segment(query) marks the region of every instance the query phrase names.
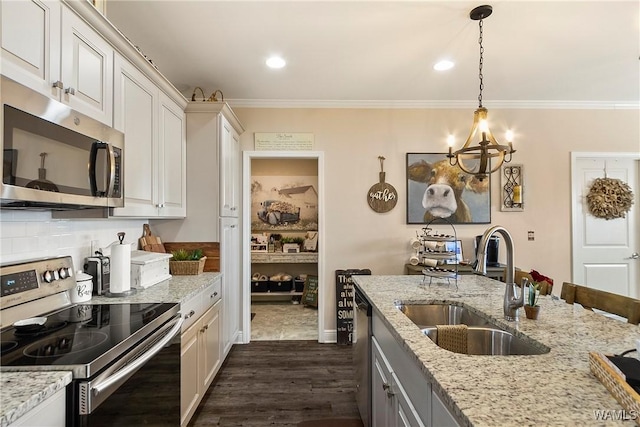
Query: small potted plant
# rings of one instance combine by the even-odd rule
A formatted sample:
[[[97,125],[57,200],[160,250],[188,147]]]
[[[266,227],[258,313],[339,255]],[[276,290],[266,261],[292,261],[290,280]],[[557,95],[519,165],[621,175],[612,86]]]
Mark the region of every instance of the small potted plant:
[[[538,300],[540,293],[539,284],[535,283],[536,284],[530,283],[528,287],[528,292],[526,296],[526,302],[524,307],[526,316],[529,319],[537,319],[539,313],[540,307],[538,304]]]
[[[170,273],[176,275],[197,275],[203,272],[206,259],[201,249],[189,250],[183,249],[179,249],[172,252],[172,258],[169,262],[170,269]]]

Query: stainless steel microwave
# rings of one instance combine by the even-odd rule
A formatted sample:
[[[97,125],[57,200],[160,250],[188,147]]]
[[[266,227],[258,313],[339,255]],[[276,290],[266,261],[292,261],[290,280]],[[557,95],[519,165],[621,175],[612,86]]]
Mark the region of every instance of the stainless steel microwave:
[[[2,179],[0,186],[0,207],[24,209],[34,208],[60,210],[102,207],[103,208],[124,207],[124,134],[98,121],[76,111],[59,101],[49,98],[2,75],[0,90],[1,111],[0,128],[0,144],[3,150]]]

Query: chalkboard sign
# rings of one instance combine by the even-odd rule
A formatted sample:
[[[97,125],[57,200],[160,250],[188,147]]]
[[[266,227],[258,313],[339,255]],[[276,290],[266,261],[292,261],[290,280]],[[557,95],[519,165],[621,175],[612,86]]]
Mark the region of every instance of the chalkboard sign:
[[[349,269],[347,270],[336,270],[336,317],[337,333],[337,344],[342,345],[350,345],[353,340],[353,321],[354,311],[353,302],[354,292],[352,278],[353,275],[371,275],[370,269]]]
[[[305,281],[301,301],[303,305],[318,307],[318,277],[314,276],[308,275]]]

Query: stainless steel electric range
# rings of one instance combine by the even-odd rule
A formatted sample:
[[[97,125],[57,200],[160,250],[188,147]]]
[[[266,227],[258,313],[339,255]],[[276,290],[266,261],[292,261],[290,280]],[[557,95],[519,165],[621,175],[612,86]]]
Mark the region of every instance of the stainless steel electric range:
[[[66,421],[68,426],[180,425],[180,346],[177,337],[182,323],[178,303],[137,304],[119,303],[115,299],[113,304],[71,304],[68,292],[75,284],[72,257],[60,257],[0,266],[1,349],[0,370],[8,371],[61,370],[73,372],[73,381],[66,389],[67,401]]]

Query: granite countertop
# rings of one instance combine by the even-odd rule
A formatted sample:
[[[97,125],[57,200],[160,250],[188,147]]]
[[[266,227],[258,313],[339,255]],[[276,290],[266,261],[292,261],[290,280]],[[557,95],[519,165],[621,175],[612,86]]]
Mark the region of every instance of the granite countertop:
[[[63,371],[33,372],[0,372],[0,426],[5,426],[22,416],[71,382],[72,375],[70,371]],[[176,276],[145,289],[139,289],[135,294],[125,297],[108,298],[103,296],[95,296],[84,304],[93,304],[104,303],[108,304],[125,303],[145,303],[186,302],[207,286],[213,283],[222,274],[218,272],[211,272],[198,275]]]
[[[476,276],[460,276],[457,287],[434,279],[431,285],[422,285],[422,276],[364,276],[353,276],[354,283],[366,294],[376,311],[391,330],[399,344],[417,364],[434,389],[463,425],[476,426],[569,425],[595,425],[624,423],[610,419],[596,420],[595,410],[621,411],[622,407],[590,371],[588,352],[593,351],[611,354],[635,348],[635,339],[640,337],[640,329],[636,326],[606,317],[550,296],[540,296],[541,311],[537,320],[526,319],[522,308],[518,322],[504,320],[503,311],[504,284],[484,277]],[[394,306],[397,300],[404,302],[450,302],[454,304],[469,306],[489,316],[494,322],[518,335],[523,334],[550,348],[550,353],[530,356],[481,356],[452,353],[439,347]]]
[[[185,302],[194,296],[201,290],[215,281],[223,273],[217,272],[206,272],[198,275],[175,275],[169,279],[154,285],[145,289],[138,289],[134,294],[124,297],[116,297],[94,296],[85,304],[136,303],[156,303]]]
[[[0,372],[0,400],[1,404],[0,415],[0,426],[4,427],[14,422],[19,418],[53,395],[71,382],[72,376],[71,372],[65,371],[53,371],[51,372],[30,372],[26,374],[23,372]]]

